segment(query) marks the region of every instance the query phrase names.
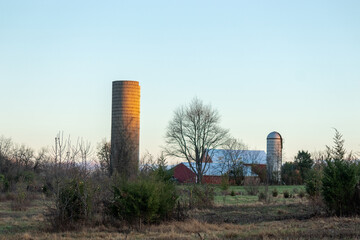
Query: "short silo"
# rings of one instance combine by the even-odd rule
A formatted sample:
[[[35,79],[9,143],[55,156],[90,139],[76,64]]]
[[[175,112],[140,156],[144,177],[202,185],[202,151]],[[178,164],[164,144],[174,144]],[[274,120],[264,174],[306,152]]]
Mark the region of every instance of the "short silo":
[[[122,177],[129,178],[135,177],[138,171],[139,159],[139,141],[140,119],[140,89],[139,82],[135,81],[113,81],[112,86],[112,114],[111,137],[111,160],[110,165],[111,173],[118,172]]]
[[[282,156],[283,140],[281,136],[278,132],[275,131],[268,134],[267,139],[267,175],[269,183],[273,183],[277,184],[281,183],[281,176]]]

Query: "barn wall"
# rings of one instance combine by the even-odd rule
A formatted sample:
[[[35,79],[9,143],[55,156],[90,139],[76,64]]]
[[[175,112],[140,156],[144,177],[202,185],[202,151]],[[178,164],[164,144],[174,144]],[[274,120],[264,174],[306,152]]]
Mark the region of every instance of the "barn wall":
[[[183,164],[182,163],[175,166],[174,171],[174,177],[181,183],[195,183],[196,181],[196,176],[194,172],[193,172]]]

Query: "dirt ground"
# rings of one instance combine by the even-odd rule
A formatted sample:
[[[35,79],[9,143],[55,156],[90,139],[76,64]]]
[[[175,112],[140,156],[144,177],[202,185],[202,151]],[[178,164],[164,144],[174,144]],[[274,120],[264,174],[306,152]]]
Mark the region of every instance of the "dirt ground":
[[[313,211],[309,208],[307,204],[303,203],[296,203],[291,204],[259,204],[255,205],[223,206],[216,206],[210,209],[204,210],[195,210],[191,212],[191,217],[199,221],[204,222],[218,224],[224,223],[241,224],[245,224],[258,223],[272,221],[278,221],[291,219],[298,220],[304,220],[309,219],[314,216]]]

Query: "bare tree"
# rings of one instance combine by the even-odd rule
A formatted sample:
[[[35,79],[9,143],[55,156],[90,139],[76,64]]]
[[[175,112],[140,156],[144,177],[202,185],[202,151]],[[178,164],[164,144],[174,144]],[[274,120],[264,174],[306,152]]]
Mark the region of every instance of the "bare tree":
[[[13,149],[13,144],[10,138],[6,138],[2,136],[0,138],[0,173],[1,173],[5,172],[8,167],[9,163],[10,155],[13,153],[11,152]]]
[[[111,143],[107,141],[104,139],[102,142],[98,144],[97,151],[97,156],[100,166],[100,170],[104,173],[110,175],[110,170],[111,152]]]
[[[34,158],[34,152],[31,148],[24,145],[22,145],[14,148],[13,153],[13,157],[18,167],[18,171],[20,171],[20,166],[23,166],[27,171],[32,166]]]
[[[141,174],[146,175],[152,172],[156,169],[156,161],[153,155],[147,150],[145,152],[140,159],[139,169]]]
[[[166,141],[165,153],[170,156],[182,158],[187,160],[191,168],[197,176],[197,183],[202,183],[203,172],[207,169],[207,164],[206,157],[208,149],[214,149],[223,143],[227,136],[228,131],[219,126],[220,118],[219,113],[209,105],[204,105],[202,101],[196,98],[195,97],[188,106],[183,106],[177,109],[174,113],[174,117],[169,123],[165,137]]]
[[[55,139],[55,143],[53,147],[52,148],[53,152],[53,156],[54,162],[56,168],[61,166],[63,161],[63,157],[66,153],[66,142],[64,139],[63,133],[60,133],[60,132],[56,135]]]
[[[35,158],[34,164],[33,168],[34,172],[39,172],[46,169],[44,168],[50,163],[51,159],[49,152],[47,148],[41,148],[36,155]]]
[[[228,174],[229,178],[234,181],[237,185],[241,185],[244,179],[245,175],[245,168],[243,159],[245,151],[248,147],[242,142],[234,138],[230,138],[223,144],[223,148],[221,151],[221,157],[219,160],[222,175],[223,174]]]
[[[9,157],[10,153],[12,149],[13,144],[11,138],[6,138],[3,136],[1,136],[0,139],[0,158],[3,157]]]
[[[56,229],[69,226],[81,218],[81,220],[87,221],[92,215],[99,205],[97,201],[98,196],[95,196],[95,188],[93,180],[93,172],[89,169],[92,155],[92,151],[90,143],[79,138],[73,144],[70,137],[64,138],[64,133],[59,133],[55,138],[55,143],[52,150],[51,162],[47,163],[48,169],[45,176],[44,192],[54,196],[54,203],[48,206],[48,220],[52,225]],[[39,157],[44,158],[40,154]]]
[[[257,175],[261,183],[266,183],[267,181],[266,162],[266,155],[263,151],[255,150],[251,150],[253,151],[248,151],[244,157],[245,158],[247,159],[247,166],[251,166],[251,173]]]
[[[81,139],[78,145],[80,157],[81,157],[81,163],[82,167],[85,171],[85,173],[88,172],[89,168],[90,166],[91,168],[91,162],[89,162],[89,161],[92,156],[92,151],[91,144],[89,141],[85,141],[82,139]]]

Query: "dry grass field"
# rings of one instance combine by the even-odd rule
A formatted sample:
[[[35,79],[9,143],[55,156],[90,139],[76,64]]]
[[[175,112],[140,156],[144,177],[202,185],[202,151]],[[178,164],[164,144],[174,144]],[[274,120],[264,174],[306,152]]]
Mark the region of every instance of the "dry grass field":
[[[229,196],[223,201],[220,196],[215,206],[209,209],[194,209],[188,212],[188,218],[184,221],[175,221],[154,225],[142,226],[141,229],[124,226],[119,227],[99,225],[92,227],[78,227],[76,231],[58,232],[49,231],[49,225],[45,216],[47,208],[51,202],[39,194],[29,205],[26,209],[20,210],[13,209],[13,198],[1,196],[0,205],[0,239],[63,239],[154,239],[356,239],[360,238],[360,218],[345,218],[327,217],[323,215],[314,216],[312,207],[306,199],[297,197],[285,199],[281,194],[268,203],[259,202],[255,198],[249,203],[249,196],[243,196],[246,201],[241,201],[242,195]],[[232,202],[231,198],[238,198]]]

